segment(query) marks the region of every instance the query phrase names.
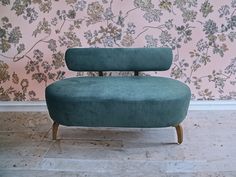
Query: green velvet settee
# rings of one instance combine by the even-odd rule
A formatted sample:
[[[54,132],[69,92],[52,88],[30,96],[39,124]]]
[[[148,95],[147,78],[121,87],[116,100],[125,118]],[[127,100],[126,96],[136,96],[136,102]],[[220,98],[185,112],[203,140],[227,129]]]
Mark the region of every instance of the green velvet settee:
[[[99,127],[124,127],[143,128],[166,127],[172,126],[176,128],[179,145],[183,140],[183,131],[180,124],[186,116],[188,110],[191,94],[189,87],[181,82],[173,79],[162,77],[139,76],[139,71],[161,71],[168,70],[172,63],[172,50],[169,48],[71,48],[66,51],[65,60],[68,68],[73,71],[95,71],[99,72],[99,76],[95,77],[73,77],[57,81],[48,86],[45,91],[46,101],[49,113],[54,122],[53,127],[53,139],[56,139],[58,127],[59,125],[74,126]],[[134,76],[117,76],[103,77],[103,71],[134,71]]]

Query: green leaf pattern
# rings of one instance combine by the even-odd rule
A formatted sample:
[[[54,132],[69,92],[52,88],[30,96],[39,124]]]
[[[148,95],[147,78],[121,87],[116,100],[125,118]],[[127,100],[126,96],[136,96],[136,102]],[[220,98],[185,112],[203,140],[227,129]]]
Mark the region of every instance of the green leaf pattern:
[[[209,0],[134,0],[130,1],[118,0],[67,0],[63,1],[55,0],[0,0],[0,101],[11,101],[44,100],[44,88],[54,81],[73,76],[97,76],[96,72],[75,73],[68,71],[65,65],[64,53],[67,48],[74,47],[157,47],[169,47],[173,49],[174,59],[171,69],[167,72],[142,72],[141,75],[162,75],[176,79],[188,84],[192,91],[192,100],[236,100],[236,54],[235,50],[236,32],[236,0],[219,1]],[[105,72],[105,76],[122,75],[131,75],[131,72]]]

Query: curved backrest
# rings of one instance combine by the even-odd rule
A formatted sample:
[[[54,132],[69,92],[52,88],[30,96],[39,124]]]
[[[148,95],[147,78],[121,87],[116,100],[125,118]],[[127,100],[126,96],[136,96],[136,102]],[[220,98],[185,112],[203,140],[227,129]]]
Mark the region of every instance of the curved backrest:
[[[172,50],[169,48],[71,48],[66,51],[65,57],[66,63],[69,69],[75,71],[161,71],[168,70],[171,65],[173,56],[172,55]]]

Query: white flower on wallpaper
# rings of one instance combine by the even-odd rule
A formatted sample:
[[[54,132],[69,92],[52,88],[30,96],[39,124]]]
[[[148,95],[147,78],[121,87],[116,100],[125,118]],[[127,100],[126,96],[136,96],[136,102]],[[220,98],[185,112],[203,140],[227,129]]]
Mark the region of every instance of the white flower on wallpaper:
[[[236,31],[236,0],[217,1],[211,0],[134,0],[130,1],[120,0],[67,0],[63,1],[57,0],[0,0],[0,10],[1,14],[0,31],[0,100],[9,101],[44,100],[44,90],[46,86],[55,81],[66,77],[87,75],[96,76],[96,72],[84,73],[71,73],[66,67],[64,59],[65,49],[73,47],[169,47],[173,49],[174,59],[170,72],[143,72],[142,75],[162,75],[180,80],[189,85],[192,91],[192,99],[199,100],[230,99],[236,99],[235,85],[236,81],[236,53],[235,49]],[[125,72],[118,72],[119,75],[132,74]],[[105,75],[114,75],[110,71]]]

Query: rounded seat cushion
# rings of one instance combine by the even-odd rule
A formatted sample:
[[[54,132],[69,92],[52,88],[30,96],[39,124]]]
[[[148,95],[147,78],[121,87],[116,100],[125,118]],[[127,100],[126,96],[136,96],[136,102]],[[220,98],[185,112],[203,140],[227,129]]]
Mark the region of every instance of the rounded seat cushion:
[[[60,124],[69,126],[110,127],[161,127],[174,126],[180,123],[186,116],[191,95],[189,87],[181,82],[173,79],[161,77],[135,76],[131,77],[77,77],[61,80],[53,83],[46,88],[46,100],[49,112],[52,119]]]

